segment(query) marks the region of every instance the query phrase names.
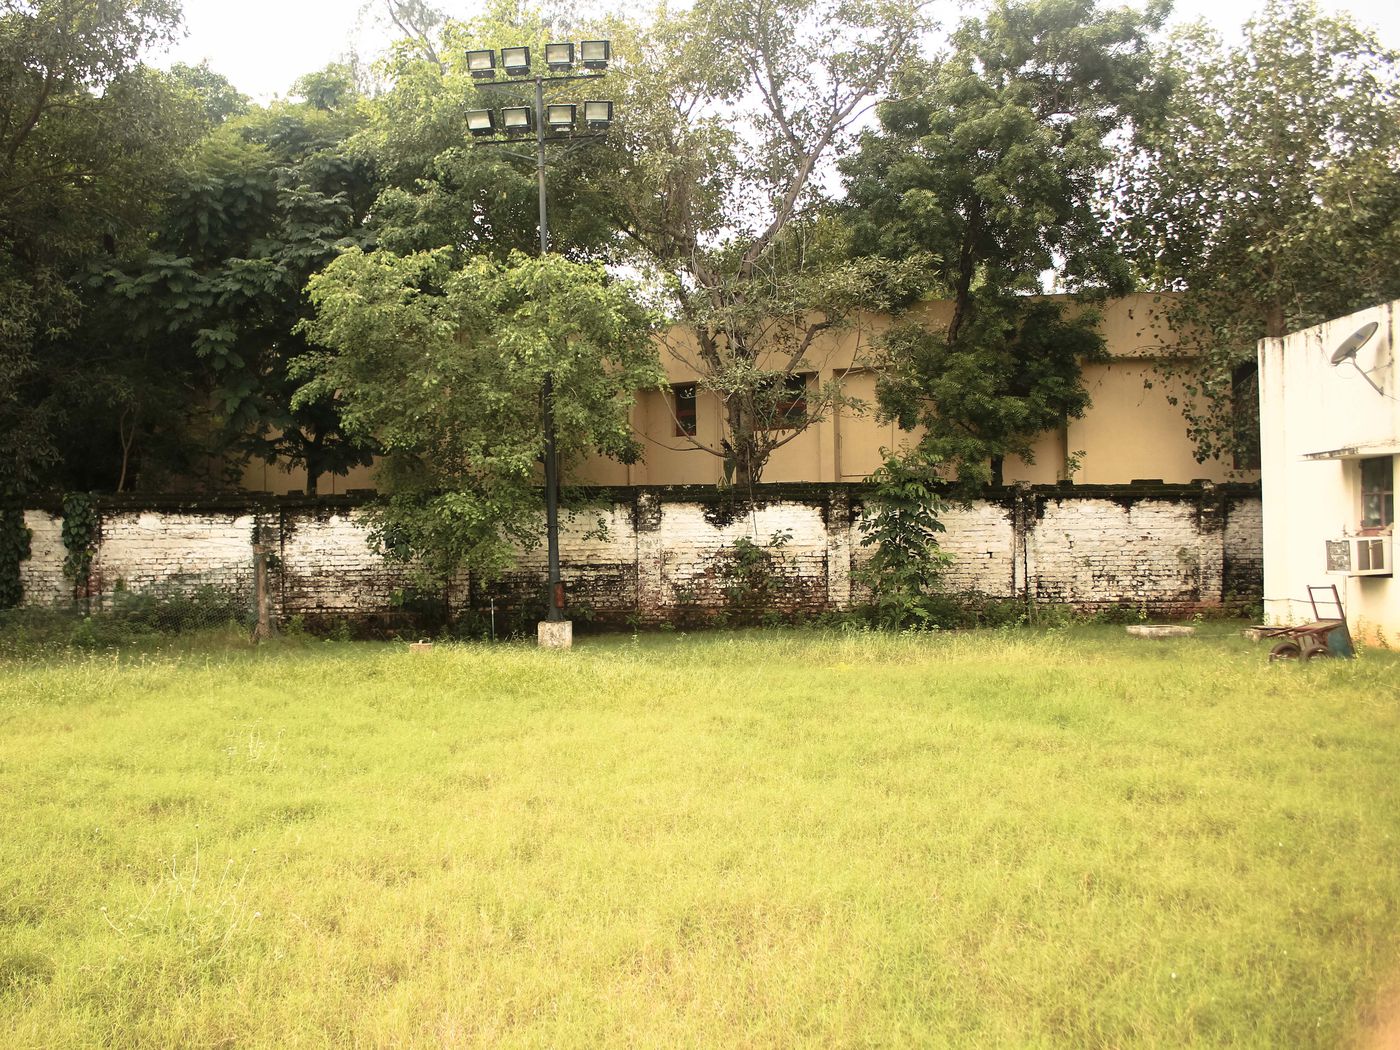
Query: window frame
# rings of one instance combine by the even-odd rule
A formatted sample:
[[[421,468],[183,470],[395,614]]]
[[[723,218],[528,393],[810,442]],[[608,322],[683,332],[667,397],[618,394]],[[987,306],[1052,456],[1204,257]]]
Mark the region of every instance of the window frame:
[[[694,382],[670,384],[674,429],[674,437],[696,437],[698,433],[698,384]],[[688,410],[683,408],[683,401],[688,401]]]
[[[1360,526],[1364,529],[1393,527],[1395,517],[1394,506],[1394,456],[1389,456],[1361,458],[1358,463],[1360,502]],[[1371,500],[1375,500],[1375,514],[1370,514]]]
[[[771,430],[799,430],[808,426],[808,401],[811,381],[816,373],[804,372],[794,372],[775,377],[774,386],[783,387],[773,402],[772,420],[765,429]]]

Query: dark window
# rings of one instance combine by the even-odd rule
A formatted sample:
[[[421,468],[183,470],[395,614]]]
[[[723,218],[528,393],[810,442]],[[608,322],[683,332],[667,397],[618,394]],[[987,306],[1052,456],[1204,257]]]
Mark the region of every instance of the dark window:
[[[787,374],[775,381],[776,398],[773,404],[773,420],[770,429],[785,429],[800,428],[806,424],[808,406],[807,402],[808,374]]]
[[[1394,522],[1394,480],[1393,457],[1361,459],[1362,527],[1376,527],[1389,525]]]
[[[1240,470],[1257,470],[1261,469],[1258,371],[1257,363],[1251,361],[1238,366],[1232,374],[1233,452],[1233,467]]]
[[[673,385],[671,389],[674,400],[676,436],[695,436],[697,432],[697,418],[696,414],[697,396],[697,383],[686,383]]]

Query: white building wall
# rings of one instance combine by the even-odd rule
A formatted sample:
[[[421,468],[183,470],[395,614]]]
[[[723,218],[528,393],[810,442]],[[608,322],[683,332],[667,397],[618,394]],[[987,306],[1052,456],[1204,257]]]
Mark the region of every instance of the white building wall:
[[[1400,399],[1397,395],[1395,352],[1400,301],[1341,318],[1279,339],[1266,339],[1259,343],[1265,618],[1272,624],[1297,623],[1312,619],[1307,586],[1337,584],[1352,632],[1357,638],[1400,645],[1400,585],[1394,577],[1346,577],[1326,573],[1326,540],[1358,532],[1360,520],[1360,459],[1388,455],[1394,468],[1400,447]],[[1357,354],[1355,364],[1332,365],[1332,354],[1345,339],[1371,320],[1379,323],[1379,330]],[[1379,393],[1359,370],[1382,388]]]

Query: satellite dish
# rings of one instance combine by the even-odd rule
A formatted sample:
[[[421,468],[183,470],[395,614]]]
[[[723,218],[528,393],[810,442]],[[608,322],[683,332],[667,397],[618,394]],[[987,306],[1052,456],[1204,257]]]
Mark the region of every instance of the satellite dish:
[[[1379,325],[1375,320],[1360,328],[1340,344],[1331,356],[1330,362],[1334,367],[1350,360],[1354,360],[1357,353],[1370,339],[1378,329]]]

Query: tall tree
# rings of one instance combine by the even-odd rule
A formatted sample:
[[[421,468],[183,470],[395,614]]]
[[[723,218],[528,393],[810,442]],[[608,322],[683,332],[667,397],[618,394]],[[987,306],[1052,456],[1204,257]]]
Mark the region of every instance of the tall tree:
[[[1139,129],[1137,148],[1120,170],[1119,199],[1125,213],[1121,233],[1144,277],[1158,288],[1182,293],[1169,301],[1167,316],[1181,340],[1182,354],[1172,369],[1186,384],[1182,407],[1200,459],[1223,454],[1250,455],[1258,434],[1250,411],[1256,342],[1400,295],[1400,57],[1346,17],[1323,16],[1310,0],[1272,0],[1245,26],[1240,44],[1226,47],[1203,25],[1180,30],[1162,56],[1162,74],[1179,82],[1164,121]]]
[[[303,359],[297,370],[310,380],[297,396],[300,404],[334,396],[343,401],[345,424],[352,434],[382,444],[385,497],[371,509],[383,551],[414,565],[428,579],[440,583],[465,567],[489,575],[508,566],[515,546],[534,547],[540,535],[537,467],[544,456],[543,389],[546,376],[552,376],[560,456],[566,461],[594,451],[630,460],[637,452],[628,414],[637,389],[658,383],[650,317],[628,284],[609,279],[601,266],[571,262],[556,254],[540,257],[514,253],[501,262],[445,248],[407,255],[349,249],[309,282],[316,313],[305,328],[324,351]]]
[[[726,459],[738,484],[758,482],[772,453],[818,419],[841,398],[838,384],[806,392],[806,413],[791,413],[796,384],[820,367],[820,337],[850,322],[861,307],[879,307],[887,284],[899,284],[898,268],[850,261],[849,234],[829,214],[823,181],[862,118],[882,95],[896,66],[910,55],[923,24],[918,2],[899,0],[700,0],[685,12],[669,12],[624,45],[618,147],[607,176],[617,190],[611,200],[619,227],[640,264],[668,295],[681,337],[668,340],[668,351],[694,369],[723,405],[724,439],[718,446],[696,445]]]
[[[0,0],[0,461],[5,464],[4,486],[16,489],[33,487],[59,456],[54,439],[65,419],[69,391],[85,386],[84,375],[67,373],[45,358],[46,345],[71,333],[81,314],[72,278],[91,256],[123,247],[145,227],[173,162],[197,133],[198,117],[191,96],[162,75],[139,64],[139,54],[170,39],[178,26],[179,6],[175,0],[113,0],[99,4],[77,0]]]
[[[348,70],[334,66],[301,79],[293,89],[306,102],[280,102],[231,118],[207,136],[172,182],[167,210],[149,250],[94,274],[94,323],[83,333],[88,355],[111,362],[113,381],[104,385],[104,397],[118,406],[119,462],[108,467],[119,489],[133,481],[155,484],[191,465],[181,449],[216,457],[255,456],[306,471],[306,492],[315,494],[320,476],[370,462],[372,446],[349,439],[341,429],[334,397],[292,408],[291,364],[309,348],[296,326],[311,312],[303,290],[307,280],[346,246],[369,243],[364,223],[377,189],[369,159],[347,148],[362,119]],[[172,406],[188,406],[186,420],[172,419]]]
[[[1164,5],[1139,13],[1127,8],[1101,9],[1094,0],[999,0],[984,17],[966,19],[954,35],[952,52],[936,61],[911,63],[898,79],[896,99],[880,108],[881,131],[862,135],[860,152],[844,164],[856,240],[887,259],[923,256],[930,280],[925,290],[952,300],[946,325],[931,328],[923,321],[895,328],[884,341],[886,373],[880,384],[881,407],[905,428],[923,427],[921,456],[946,463],[964,484],[1000,483],[1006,455],[1030,457],[1036,435],[1084,412],[1090,401],[1079,380],[1080,362],[1103,353],[1091,311],[1068,312],[1063,303],[1028,299],[1051,271],[1060,287],[1086,298],[1126,290],[1131,280],[1107,219],[1101,186],[1113,156],[1113,139],[1126,128],[1150,119],[1163,95],[1152,74],[1148,35],[1164,18]]]

